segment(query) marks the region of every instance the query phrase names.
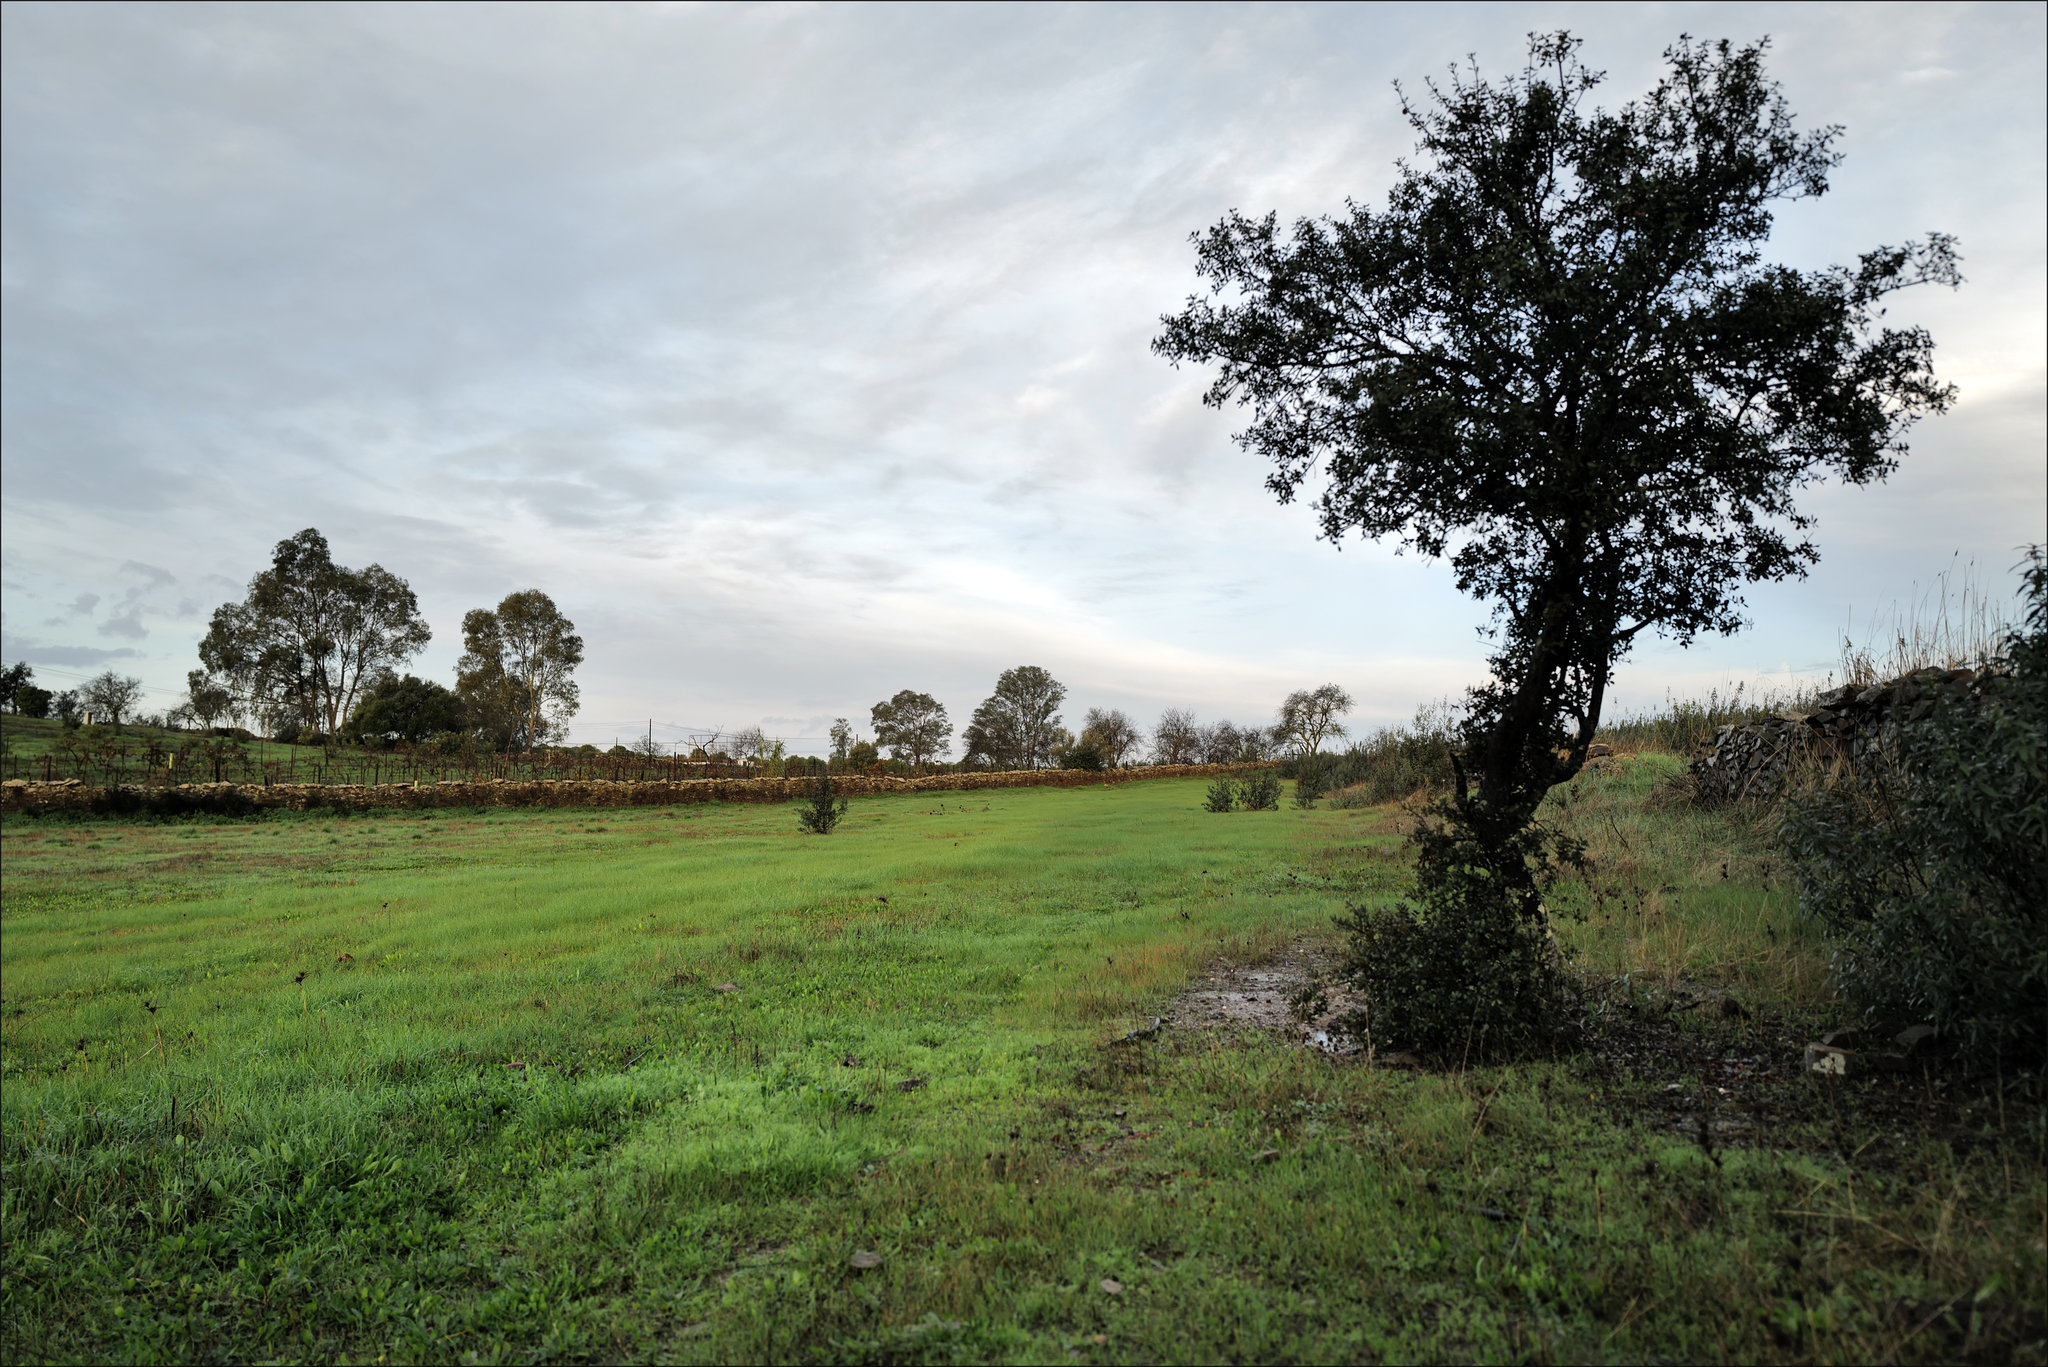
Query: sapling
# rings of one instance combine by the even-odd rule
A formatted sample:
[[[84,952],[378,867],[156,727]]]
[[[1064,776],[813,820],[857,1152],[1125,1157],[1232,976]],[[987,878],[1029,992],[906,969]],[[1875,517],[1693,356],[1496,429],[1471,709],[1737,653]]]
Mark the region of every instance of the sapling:
[[[829,770],[819,770],[809,800],[798,812],[799,825],[804,831],[827,836],[846,813],[850,801],[844,796],[835,796]]]

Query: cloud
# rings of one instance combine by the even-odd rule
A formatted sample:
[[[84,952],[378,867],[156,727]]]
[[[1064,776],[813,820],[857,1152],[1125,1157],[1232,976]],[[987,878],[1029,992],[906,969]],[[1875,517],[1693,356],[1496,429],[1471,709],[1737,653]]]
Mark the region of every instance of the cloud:
[[[625,8],[511,7],[7,7],[0,73],[4,120],[4,530],[8,607],[59,636],[126,583],[104,635],[150,643],[136,668],[175,688],[215,603],[238,596],[279,538],[318,525],[344,565],[379,563],[412,581],[437,635],[418,672],[451,676],[463,612],[531,584],[547,588],[590,641],[579,736],[609,740],[612,717],[727,721],[852,716],[904,686],[934,691],[961,716],[1024,654],[1056,664],[1078,706],[1190,704],[1209,716],[1263,717],[1287,689],[1339,678],[1385,720],[1479,675],[1478,609],[1436,568],[1355,543],[1336,555],[1303,507],[1276,508],[1230,435],[1245,417],[1200,406],[1206,374],[1165,367],[1147,349],[1158,320],[1196,286],[1187,236],[1234,208],[1288,217],[1378,201],[1410,140],[1391,87],[1473,52],[1491,72],[1519,64],[1528,15],[1508,8]],[[1626,669],[1629,689],[1823,653],[1845,609],[1894,598],[1960,546],[1990,564],[2044,531],[2043,19],[2038,7],[1871,11],[1845,30],[1834,11],[1736,6],[1716,12],[1730,33],[1773,32],[1772,66],[1804,120],[1850,127],[1836,195],[1787,210],[1774,251],[1811,266],[1938,227],[1963,232],[1971,283],[1950,299],[1901,298],[1894,316],[1928,324],[1964,395],[1885,490],[1815,491],[1825,560],[1813,580],[1755,592],[1756,632],[1673,659],[1646,648]],[[1563,7],[1617,100],[1643,89],[1676,29],[1669,10]]]
[[[117,636],[139,640],[150,634],[141,621],[141,606],[135,603],[129,603],[124,605],[98,627],[99,634],[110,636]]]
[[[146,579],[150,587],[158,587],[177,583],[176,576],[164,569],[132,560],[126,560],[120,567],[120,573],[135,575]]]

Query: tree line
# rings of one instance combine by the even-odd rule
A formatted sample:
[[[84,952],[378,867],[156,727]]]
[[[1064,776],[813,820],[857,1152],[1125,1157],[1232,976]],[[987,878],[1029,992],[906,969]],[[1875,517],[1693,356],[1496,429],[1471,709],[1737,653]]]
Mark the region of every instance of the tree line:
[[[1088,708],[1078,735],[1063,725],[1062,708],[1068,688],[1040,666],[1023,665],[1004,671],[960,733],[963,766],[1002,769],[1058,768],[1096,770],[1121,767],[1147,759],[1156,764],[1222,764],[1260,762],[1285,754],[1313,758],[1327,742],[1349,734],[1339,719],[1353,707],[1351,695],[1334,683],[1289,694],[1272,725],[1240,726],[1227,720],[1203,725],[1186,709],[1168,708],[1148,732],[1120,708]],[[891,760],[918,770],[951,757],[953,732],[946,707],[930,694],[906,689],[869,709],[873,739],[857,737],[848,718],[837,718],[831,728],[830,764],[833,768],[863,770],[880,763],[885,748]]]

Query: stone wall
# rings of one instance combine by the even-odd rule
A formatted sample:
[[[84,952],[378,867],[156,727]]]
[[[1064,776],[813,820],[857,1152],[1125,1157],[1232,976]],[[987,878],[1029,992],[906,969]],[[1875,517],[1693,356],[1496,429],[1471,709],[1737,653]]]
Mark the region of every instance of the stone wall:
[[[426,809],[460,807],[610,807],[679,805],[707,802],[785,802],[808,795],[816,779],[800,778],[694,779],[649,782],[541,780],[444,781],[430,784],[336,785],[187,784],[156,786],[94,787],[70,779],[47,783],[11,779],[0,785],[0,809],[10,813],[182,814],[201,813],[240,815],[268,809],[319,810]],[[1181,765],[1138,767],[1105,771],[1055,770],[933,774],[915,777],[833,775],[834,791],[853,796],[982,790],[995,788],[1104,786],[1137,780],[1212,776],[1248,766]]]
[[[1689,767],[1699,800],[1712,805],[1773,801],[1783,794],[1787,780],[1800,764],[1812,761],[1853,764],[1883,742],[1888,728],[1901,721],[1916,721],[1931,711],[1941,694],[1964,700],[1978,696],[1984,675],[1968,669],[1949,670],[1930,668],[1872,687],[1845,686],[1820,695],[1811,709],[1782,712],[1745,726],[1722,726],[1705,753],[1693,759]]]

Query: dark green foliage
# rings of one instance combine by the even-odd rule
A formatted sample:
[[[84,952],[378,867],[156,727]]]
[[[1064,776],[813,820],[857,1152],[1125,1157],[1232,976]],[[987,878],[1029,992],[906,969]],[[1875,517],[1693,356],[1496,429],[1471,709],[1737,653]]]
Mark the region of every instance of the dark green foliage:
[[[893,758],[907,762],[914,768],[921,768],[932,759],[943,759],[950,749],[950,724],[946,708],[931,695],[906,689],[900,691],[888,701],[875,704],[871,709],[871,720],[876,732],[875,744],[891,748]]]
[[[848,810],[849,800],[844,796],[835,796],[832,779],[828,770],[820,770],[816,775],[811,794],[797,813],[800,828],[807,832],[822,835],[829,835]]]
[[[997,769],[1031,769],[1051,764],[1053,750],[1060,733],[1058,709],[1066,695],[1067,688],[1040,666],[1019,666],[1002,672],[992,695],[977,707],[962,735],[968,760],[985,760]]]
[[[1272,769],[1263,767],[1251,771],[1242,781],[1240,787],[1241,801],[1244,808],[1251,811],[1267,811],[1278,810],[1280,805],[1281,786],[1278,774]]]
[[[1869,484],[1894,470],[1909,426],[1953,397],[1933,376],[1928,333],[1884,325],[1885,298],[1916,283],[1961,283],[1952,238],[1873,249],[1852,266],[1803,271],[1764,260],[1776,205],[1826,192],[1839,128],[1797,133],[1787,101],[1763,70],[1764,47],[1681,40],[1665,53],[1669,71],[1645,97],[1612,109],[1592,101],[1601,75],[1582,64],[1574,37],[1532,34],[1525,70],[1495,83],[1463,70],[1403,109],[1418,139],[1381,211],[1353,202],[1342,216],[1293,224],[1233,213],[1194,241],[1208,293],[1165,320],[1154,350],[1171,360],[1217,365],[1205,402],[1253,410],[1239,443],[1269,462],[1268,489],[1287,502],[1313,479],[1323,536],[1389,538],[1452,565],[1459,588],[1494,605],[1492,680],[1468,695],[1441,839],[1422,848],[1417,924],[1437,948],[1403,958],[1451,974],[1410,984],[1441,995],[1437,1019],[1467,1016],[1466,997],[1527,989],[1537,996],[1501,1017],[1518,1029],[1549,1017],[1543,974],[1524,970],[1545,937],[1530,825],[1547,793],[1582,769],[1616,664],[1645,631],[1683,642],[1740,627],[1743,585],[1800,575],[1819,557],[1794,496],[1817,478]]]
[[[1209,787],[1203,807],[1208,812],[1225,813],[1234,810],[1237,801],[1238,789],[1235,780],[1228,774],[1219,774]]]
[[[1446,1063],[1477,1062],[1526,1055],[1554,1044],[1568,1020],[1571,994],[1563,959],[1550,934],[1542,905],[1512,876],[1502,877],[1496,865],[1501,855],[1474,840],[1461,826],[1452,799],[1438,799],[1412,835],[1418,863],[1411,900],[1395,907],[1357,906],[1337,922],[1353,935],[1342,973],[1367,1003],[1346,1021],[1345,1029],[1378,1048],[1404,1048]],[[1527,827],[1504,853],[1544,882],[1563,865],[1579,863],[1579,846],[1540,826]]]
[[[1928,1022],[1965,1043],[1977,1062],[2000,1056],[2036,1068],[2048,1059],[2048,758],[2048,563],[2036,546],[2025,568],[2028,618],[2005,642],[2004,658],[1980,676],[1975,696],[1956,684],[1926,683],[1934,705],[1919,719],[1901,719],[1851,771],[1815,777],[1782,808],[1782,834],[1806,910],[1821,919],[1835,943],[1833,967],[1837,985],[1873,1026]]]
[[[19,711],[21,689],[32,685],[33,669],[24,662],[18,662],[0,671],[0,710],[12,712]]]
[[[407,675],[402,678],[387,677],[370,686],[343,734],[367,744],[384,744],[388,736],[415,743],[441,733],[466,729],[465,711],[461,698],[453,691],[435,682]]]
[[[879,750],[873,741],[863,739],[851,745],[848,752],[848,764],[856,771],[863,771],[880,761]]]
[[[1057,768],[1097,772],[1102,771],[1107,767],[1101,750],[1094,740],[1084,735],[1082,739],[1073,745],[1061,748],[1054,752],[1054,763]]]
[[[22,684],[15,695],[14,706],[20,716],[39,719],[48,717],[54,695],[49,691],[33,684]]]

